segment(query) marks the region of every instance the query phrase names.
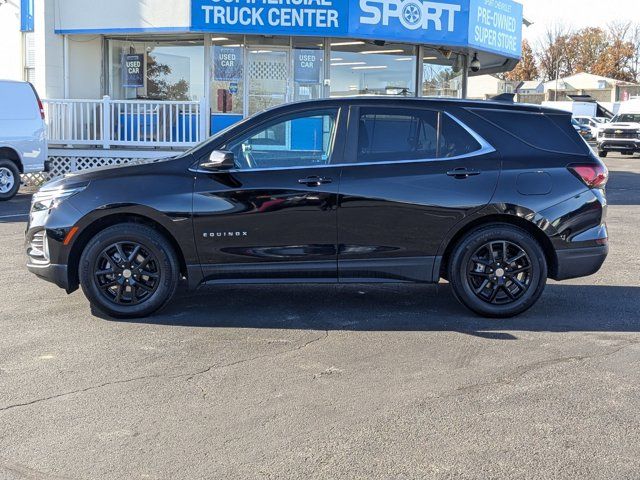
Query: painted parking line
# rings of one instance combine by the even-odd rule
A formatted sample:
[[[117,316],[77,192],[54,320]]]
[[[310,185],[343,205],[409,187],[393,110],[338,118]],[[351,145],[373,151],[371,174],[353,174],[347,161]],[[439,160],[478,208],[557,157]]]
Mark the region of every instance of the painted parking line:
[[[23,214],[4,215],[0,216],[0,220],[5,219],[12,218],[27,217],[30,215],[27,213]]]

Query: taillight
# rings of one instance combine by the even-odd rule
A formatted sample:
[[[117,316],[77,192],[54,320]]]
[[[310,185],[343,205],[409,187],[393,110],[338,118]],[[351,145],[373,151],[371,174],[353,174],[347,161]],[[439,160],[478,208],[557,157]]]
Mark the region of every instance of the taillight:
[[[30,85],[35,96],[37,100],[38,106],[40,111],[41,119],[45,121],[45,112],[43,104],[34,86],[29,81],[29,85]]]
[[[581,180],[590,188],[603,188],[606,186],[609,176],[609,172],[606,166],[602,163],[596,164],[574,164],[569,166],[568,169]]]
[[[45,120],[45,112],[43,104],[39,97],[37,97],[37,100],[42,120]]]

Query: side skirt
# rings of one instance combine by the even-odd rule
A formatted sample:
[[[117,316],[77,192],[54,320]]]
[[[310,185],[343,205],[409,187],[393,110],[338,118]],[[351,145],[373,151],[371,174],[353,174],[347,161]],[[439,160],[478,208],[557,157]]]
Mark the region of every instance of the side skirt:
[[[201,270],[197,267],[189,268],[189,288],[195,288],[199,285],[234,284],[281,284],[314,283],[319,284],[348,283],[435,283],[439,281],[439,269],[442,257],[411,257],[404,258],[355,260],[327,261],[290,262],[203,265]]]

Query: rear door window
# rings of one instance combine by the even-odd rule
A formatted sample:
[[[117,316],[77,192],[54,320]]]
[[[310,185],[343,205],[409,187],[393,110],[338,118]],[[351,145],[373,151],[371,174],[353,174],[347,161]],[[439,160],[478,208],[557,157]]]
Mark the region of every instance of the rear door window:
[[[360,116],[358,132],[358,163],[412,160],[427,158],[436,158],[438,145],[438,112],[427,110],[365,108],[360,110]]]
[[[468,154],[480,149],[481,145],[458,123],[447,115],[434,110],[423,109],[385,108],[361,108],[358,125],[357,162],[362,163],[405,161],[427,159],[448,158]]]

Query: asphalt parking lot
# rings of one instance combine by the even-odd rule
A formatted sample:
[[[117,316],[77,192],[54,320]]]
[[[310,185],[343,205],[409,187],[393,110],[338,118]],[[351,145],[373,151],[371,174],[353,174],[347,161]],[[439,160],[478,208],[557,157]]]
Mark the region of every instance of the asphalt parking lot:
[[[602,271],[593,277],[549,285],[539,304],[521,317],[506,321],[485,320],[470,314],[455,302],[447,286],[244,286],[211,288],[197,294],[180,294],[167,311],[144,321],[113,321],[93,316],[81,292],[70,295],[32,276],[25,270],[22,241],[29,198],[25,193],[0,208],[0,285],[0,479],[55,479],[346,478],[539,478],[640,478],[640,158],[612,157],[606,160],[613,174],[609,186],[611,254]]]

